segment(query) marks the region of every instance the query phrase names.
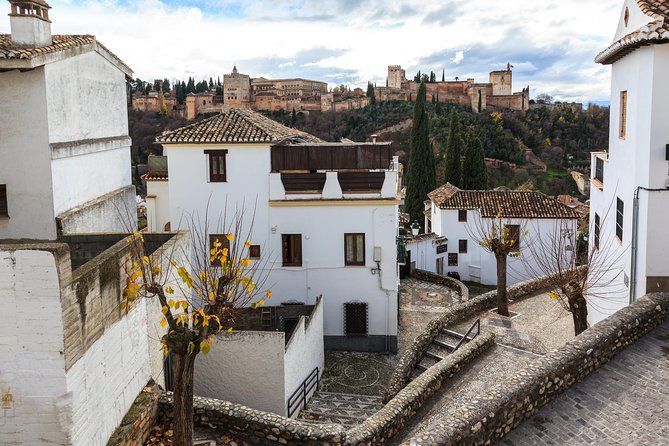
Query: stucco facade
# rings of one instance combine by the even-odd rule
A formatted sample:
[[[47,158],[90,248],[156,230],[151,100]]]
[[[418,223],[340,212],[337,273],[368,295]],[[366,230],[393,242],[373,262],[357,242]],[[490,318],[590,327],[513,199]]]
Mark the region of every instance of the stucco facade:
[[[657,23],[669,19],[645,10],[647,1],[625,0],[613,45],[598,56],[597,61],[612,66],[609,152],[593,153],[590,193],[590,249],[600,251],[601,258],[607,258],[609,291],[603,296],[596,296],[591,299],[589,310],[590,323],[598,322],[634,300],[650,292],[669,291],[669,265],[666,261],[666,254],[669,250],[669,239],[665,234],[669,218],[669,190],[668,159],[669,127],[666,122],[669,111],[669,84],[667,80],[669,65],[669,31],[658,30],[659,37],[650,36],[651,42],[647,46],[643,42],[645,33],[637,31],[653,27]]]

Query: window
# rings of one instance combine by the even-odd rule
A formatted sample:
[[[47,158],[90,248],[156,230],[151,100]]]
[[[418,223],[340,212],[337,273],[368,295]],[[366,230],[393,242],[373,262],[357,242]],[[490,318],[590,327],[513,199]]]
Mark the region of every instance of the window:
[[[261,257],[260,252],[260,245],[251,245],[249,248],[249,258],[254,259],[258,259]]]
[[[627,91],[622,91],[620,94],[620,112],[619,135],[619,139],[625,139],[626,137],[627,102]]]
[[[511,244],[512,252],[520,252],[520,225],[507,225],[506,228],[508,232],[507,238],[509,242],[513,242]]]
[[[594,235],[593,246],[595,250],[599,250],[600,242],[600,231],[601,223],[599,215],[595,212],[594,223]]]
[[[624,205],[623,201],[619,198],[617,198],[616,226],[616,236],[622,243],[623,239],[623,229],[624,209]]]
[[[344,303],[344,336],[368,336],[368,307],[367,303]]]
[[[230,243],[227,237],[227,234],[209,234],[209,249],[212,250],[214,249],[216,242],[222,243],[222,247],[223,249],[227,248],[229,251]],[[211,266],[221,266],[219,261],[218,260],[211,262]]]
[[[347,266],[365,266],[365,233],[347,233],[344,241],[345,265]]]
[[[448,256],[448,266],[458,266],[458,253],[449,253]]]
[[[302,257],[301,234],[282,234],[282,266],[290,266],[297,267],[302,266]]]
[[[226,160],[227,150],[205,150],[204,153],[208,155],[209,161],[209,182],[227,182],[226,165]]]
[[[8,205],[7,196],[6,185],[4,184],[0,184],[0,218],[5,217],[9,217],[8,210]]]
[[[467,210],[458,210],[458,221],[461,222],[467,222]]]
[[[467,253],[468,245],[468,240],[459,240],[459,253]]]

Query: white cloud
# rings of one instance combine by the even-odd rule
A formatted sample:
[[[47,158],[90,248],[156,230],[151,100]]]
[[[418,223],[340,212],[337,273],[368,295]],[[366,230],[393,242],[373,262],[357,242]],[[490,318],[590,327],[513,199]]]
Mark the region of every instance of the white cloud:
[[[528,84],[533,86],[532,91],[549,90],[596,100],[608,99],[609,93],[609,69],[594,64],[593,57],[611,43],[623,0],[544,0],[540,2],[473,0],[463,3],[436,0],[421,2],[402,0],[256,0],[249,2],[234,0],[200,0],[201,7],[179,6],[177,1],[147,0],[132,2],[125,0],[50,0],[54,33],[91,33],[133,68],[137,77],[147,79],[221,76],[231,71],[233,64],[243,73],[276,77],[287,75],[328,80],[333,75],[352,86],[365,86],[368,81],[385,84],[387,64],[402,64],[410,78],[416,71],[441,73],[444,68],[448,77],[486,79],[489,70],[502,68],[509,60],[515,67],[514,88],[518,90]],[[9,32],[9,21],[0,13],[0,32]],[[319,49],[327,50],[327,54],[318,57]],[[197,4],[196,0],[188,0],[187,5]]]

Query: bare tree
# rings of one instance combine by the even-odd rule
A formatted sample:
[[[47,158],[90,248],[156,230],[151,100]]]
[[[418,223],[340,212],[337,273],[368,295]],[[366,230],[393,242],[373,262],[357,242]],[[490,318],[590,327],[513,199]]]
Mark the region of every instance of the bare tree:
[[[589,233],[597,237],[593,241],[593,250],[582,257],[578,255],[578,241],[577,228],[567,220],[559,220],[549,232],[533,234],[527,245],[528,256],[523,256],[522,260],[527,270],[538,276],[546,276],[550,290],[550,297],[559,301],[565,310],[569,311],[573,317],[575,335],[578,335],[588,328],[588,301],[595,297],[605,298],[618,292],[613,284],[623,271],[612,270],[625,253],[611,248],[612,239],[605,241],[600,240],[597,225],[604,225],[604,219],[597,222],[591,222]]]
[[[165,355],[171,353],[173,361],[174,415],[174,444],[180,446],[193,445],[193,381],[196,356],[200,353],[206,354],[213,345],[217,333],[232,332],[236,316],[241,309],[255,308],[271,296],[271,292],[263,288],[269,272],[267,256],[263,259],[253,260],[250,252],[253,217],[249,226],[245,228],[244,211],[237,210],[229,220],[223,214],[214,230],[210,231],[207,212],[201,222],[196,216],[191,218],[189,227],[193,253],[171,253],[167,262],[147,256],[144,238],[141,233],[135,232],[127,238],[131,244],[133,264],[129,265],[122,307],[126,312],[138,298],[158,298],[164,316],[160,324],[167,330],[161,341]],[[211,236],[212,232],[219,235]]]
[[[512,223],[510,219],[504,218],[501,209],[494,218],[483,218],[475,219],[474,227],[468,226],[466,227],[471,238],[483,248],[494,255],[496,262],[497,284],[497,313],[504,316],[509,316],[507,293],[507,261],[509,256],[514,257],[520,256],[520,240],[521,234],[526,233],[525,224],[520,224]]]

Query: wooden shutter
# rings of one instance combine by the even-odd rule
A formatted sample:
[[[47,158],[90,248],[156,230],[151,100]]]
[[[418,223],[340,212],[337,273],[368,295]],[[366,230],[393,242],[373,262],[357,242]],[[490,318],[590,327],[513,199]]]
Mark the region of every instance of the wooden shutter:
[[[626,132],[627,110],[627,91],[622,91],[620,94],[620,121],[619,136],[622,140],[626,138]]]
[[[0,217],[8,217],[8,207],[7,194],[6,185],[4,184],[0,184]]]

